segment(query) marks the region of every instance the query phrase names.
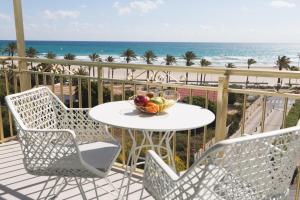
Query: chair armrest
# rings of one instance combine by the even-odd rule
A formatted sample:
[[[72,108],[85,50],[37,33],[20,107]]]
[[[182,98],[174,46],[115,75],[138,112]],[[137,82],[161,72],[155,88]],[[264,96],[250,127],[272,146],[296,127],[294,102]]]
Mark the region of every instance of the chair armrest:
[[[23,129],[25,130],[20,130],[19,134],[21,146],[23,150],[24,154],[24,161],[26,169],[32,171],[43,169],[50,167],[59,160],[68,157],[72,157],[72,160],[79,163],[81,159],[79,150],[78,146],[76,142],[76,136],[74,132],[70,130],[60,129]],[[32,170],[31,167],[35,167]]]
[[[272,149],[283,153],[286,152],[284,150],[279,148],[276,146],[272,144],[266,143],[268,142],[263,142],[263,144]],[[244,134],[244,136],[255,135],[253,134]]]
[[[179,177],[154,151],[150,150],[147,154],[146,156],[146,160],[144,172],[144,177],[143,181],[145,189],[153,196],[157,199],[160,197],[162,197],[166,194],[170,192],[175,186],[176,182],[177,181]]]
[[[71,109],[67,109],[64,118],[65,122],[62,123],[62,127],[61,128],[73,130],[75,133],[77,142],[82,143],[87,143],[101,141],[109,142],[118,143],[112,136],[109,132],[106,126],[94,120],[89,117],[88,113],[90,109],[88,108],[73,108]]]

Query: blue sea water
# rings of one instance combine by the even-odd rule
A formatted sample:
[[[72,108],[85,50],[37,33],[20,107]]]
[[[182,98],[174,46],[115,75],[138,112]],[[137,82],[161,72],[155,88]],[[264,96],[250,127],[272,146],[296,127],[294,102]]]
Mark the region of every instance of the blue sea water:
[[[130,48],[138,55],[134,63],[143,63],[142,55],[147,50],[152,50],[158,56],[154,64],[163,64],[165,55],[170,54],[174,56],[178,59],[177,65],[184,65],[184,61],[181,56],[187,51],[193,51],[199,58],[193,62],[197,64],[200,58],[205,58],[211,61],[216,66],[224,66],[226,63],[231,62],[238,66],[246,66],[247,58],[253,58],[257,60],[257,66],[273,66],[278,56],[286,55],[291,58],[292,64],[293,65],[297,66],[299,61],[300,44],[268,43],[193,43],[171,42],[124,42],[86,41],[26,41],[26,47],[33,47],[37,49],[41,58],[49,51],[53,51],[60,58],[67,53],[71,53],[76,55],[79,60],[88,60],[88,54],[97,53],[104,59],[109,55],[115,56],[116,62],[124,62],[124,59],[119,57],[125,49]],[[0,48],[3,49],[9,41],[0,40]]]

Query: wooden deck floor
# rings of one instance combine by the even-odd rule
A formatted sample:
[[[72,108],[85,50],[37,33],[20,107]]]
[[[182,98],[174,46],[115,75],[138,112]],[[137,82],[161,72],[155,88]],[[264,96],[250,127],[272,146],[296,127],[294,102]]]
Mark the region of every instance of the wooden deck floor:
[[[0,200],[5,199],[10,200],[19,199],[24,200],[28,200],[37,199],[48,177],[39,177],[31,175],[26,172],[24,168],[22,159],[23,157],[20,147],[19,143],[15,141],[0,144]],[[57,199],[67,199],[69,200],[74,199],[78,200],[82,199],[79,191],[76,185],[68,185],[58,197]],[[105,181],[101,180],[97,180],[96,182],[99,187],[97,191],[99,199],[103,200],[108,199],[117,199],[108,192],[111,188]],[[133,200],[138,198],[139,200],[142,189],[142,185],[139,183],[134,183],[130,185],[129,199]],[[109,178],[113,184],[116,188],[120,188],[121,183],[123,175],[119,170],[114,170],[110,173]],[[86,193],[87,199],[97,199],[94,191],[94,187],[92,183],[83,183],[83,187]],[[47,187],[42,197],[47,195],[47,189],[51,187],[51,184],[54,184],[54,176],[52,180],[49,184],[49,187]],[[148,195],[146,191],[144,191],[143,199],[154,199]],[[137,182],[139,180],[136,178]]]

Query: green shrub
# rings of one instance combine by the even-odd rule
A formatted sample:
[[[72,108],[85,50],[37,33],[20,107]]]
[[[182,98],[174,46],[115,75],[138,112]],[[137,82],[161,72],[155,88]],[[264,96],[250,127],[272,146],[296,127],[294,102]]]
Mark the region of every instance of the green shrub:
[[[296,101],[290,110],[285,120],[286,127],[289,127],[296,126],[300,117],[300,100],[296,100]]]

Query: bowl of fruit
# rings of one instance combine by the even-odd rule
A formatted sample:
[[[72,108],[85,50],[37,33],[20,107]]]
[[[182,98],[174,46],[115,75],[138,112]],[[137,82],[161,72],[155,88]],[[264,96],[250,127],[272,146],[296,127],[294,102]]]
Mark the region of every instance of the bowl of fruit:
[[[132,104],[140,111],[145,113],[154,114],[159,114],[164,112],[169,108],[173,106],[180,98],[179,94],[177,91],[173,90],[165,90],[165,91],[158,93],[153,93],[151,92],[144,94],[135,95],[129,98],[129,100],[132,100]]]

